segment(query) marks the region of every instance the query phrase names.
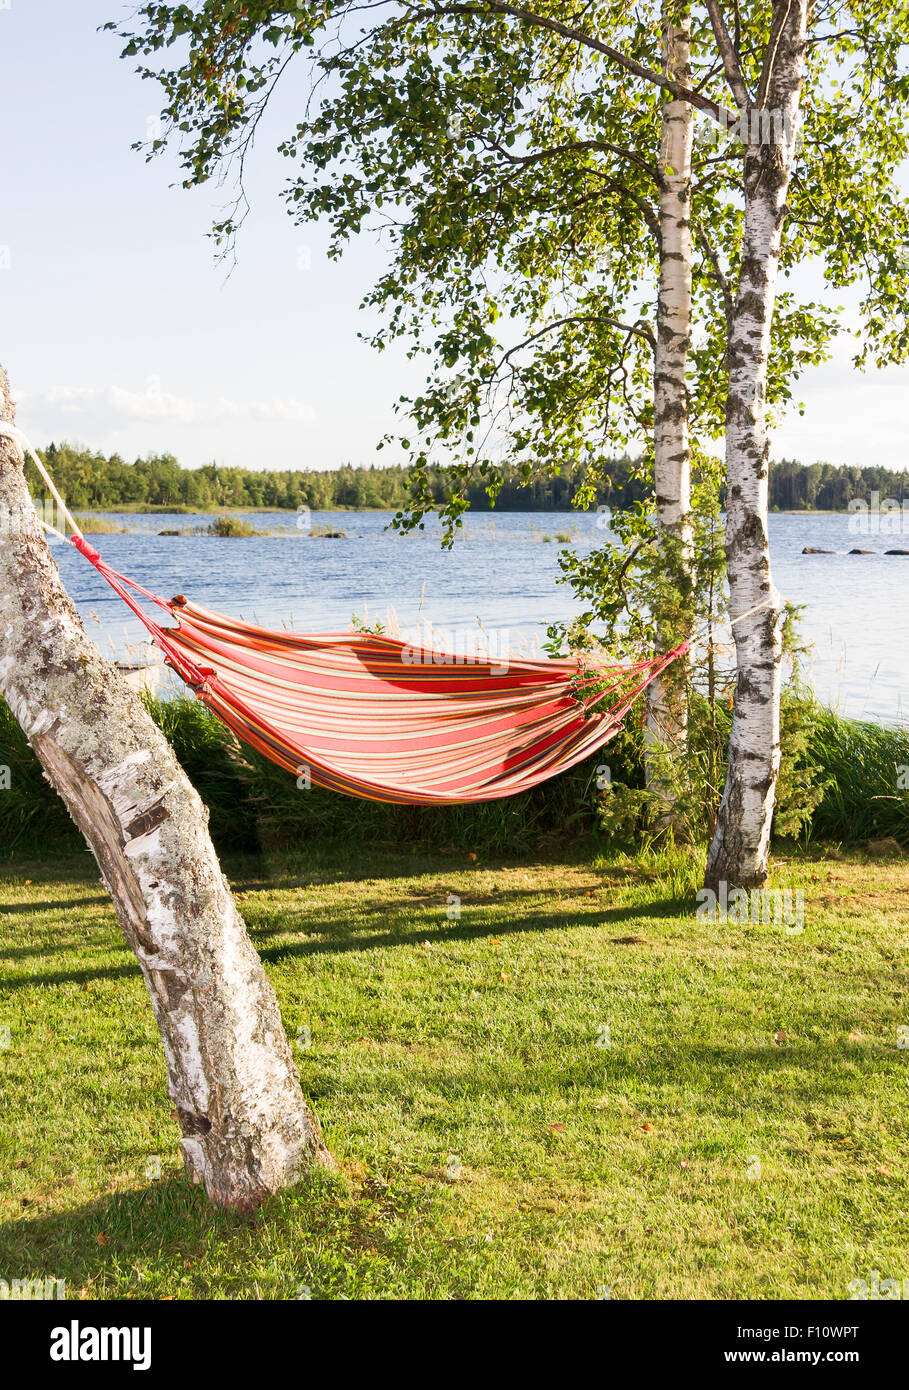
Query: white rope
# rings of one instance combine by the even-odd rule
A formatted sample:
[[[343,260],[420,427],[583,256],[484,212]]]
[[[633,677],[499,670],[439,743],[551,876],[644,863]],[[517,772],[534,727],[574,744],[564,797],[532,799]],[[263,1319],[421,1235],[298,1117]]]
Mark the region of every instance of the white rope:
[[[9,422],[0,421],[0,435],[8,438],[16,445],[23,457],[30,457],[49,491],[59,507],[63,516],[76,536],[82,537],[82,532],[58,491],[52,479],[25,434]],[[66,535],[39,518],[45,529],[66,540]]]
[[[65,534],[49,523],[42,517],[36,513],[36,518],[40,526],[48,533],[69,544],[71,540]]]
[[[777,607],[782,598],[775,589],[773,594],[763,599],[748,609],[733,618],[728,618],[729,626],[733,627],[755,613],[765,608],[773,608],[779,616],[783,611],[782,607]],[[722,627],[723,619],[718,619],[704,624],[688,639],[690,644],[698,643],[702,638],[711,634],[716,627]]]
[[[764,608],[769,607],[777,608],[777,602],[780,596],[775,590],[772,595],[756,604],[744,612],[730,619],[730,626],[734,626],[756,612]]]

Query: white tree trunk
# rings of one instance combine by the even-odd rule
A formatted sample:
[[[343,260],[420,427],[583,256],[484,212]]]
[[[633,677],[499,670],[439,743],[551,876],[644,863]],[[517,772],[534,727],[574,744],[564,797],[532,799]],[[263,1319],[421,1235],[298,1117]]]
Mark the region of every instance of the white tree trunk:
[[[222,874],[207,829],[207,812],[164,738],[139,701],[86,636],[37,523],[17,450],[8,438],[0,439],[0,690],[94,854],[126,938],[145,978],[166,1056],[169,1090],[179,1117],[187,1173],[219,1206],[252,1209],[267,1195],[296,1180],[310,1164],[330,1162],[314,1118],[304,1100],[280,1018],[277,1002]],[[0,418],[12,423],[13,413],[5,373],[0,368]]]
[[[771,824],[780,759],[781,627],[771,572],[768,529],[769,441],[766,422],[766,387],[771,328],[785,208],[794,160],[807,31],[807,0],[777,0],[773,7],[777,43],[770,80],[749,114],[744,172],[745,210],[742,256],[729,353],[729,386],[726,421],[727,509],[726,546],[731,615],[749,614],[734,625],[737,673],[728,773],[706,871],[705,885],[716,890],[720,882],[745,888],[762,885],[767,875]]]
[[[660,165],[663,182],[659,198],[660,260],[654,376],[654,480],[657,524],[666,563],[682,584],[690,556],[690,445],[686,372],[690,345],[692,274],[691,205],[693,110],[688,102],[672,100],[663,103]],[[685,662],[680,661],[648,686],[645,761],[648,783],[665,807],[664,821],[670,821],[674,794],[669,759],[685,744],[687,715],[684,697]],[[663,67],[665,74],[684,86],[690,85],[690,11],[668,2],[663,9]],[[689,634],[673,632],[671,646]]]

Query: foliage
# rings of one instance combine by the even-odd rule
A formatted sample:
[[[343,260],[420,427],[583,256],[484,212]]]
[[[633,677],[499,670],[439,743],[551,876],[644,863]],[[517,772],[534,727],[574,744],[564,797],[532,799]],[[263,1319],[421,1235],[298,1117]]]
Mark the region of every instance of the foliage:
[[[208,534],[220,538],[245,538],[261,536],[265,533],[240,518],[221,515],[202,530],[201,534]]]
[[[821,710],[818,714],[811,731],[810,759],[814,766],[825,769],[826,779],[824,794],[812,817],[812,834],[819,838],[835,838],[847,843],[877,838],[892,838],[909,850],[909,728],[889,729],[871,722],[844,720],[831,710]]]
[[[162,700],[146,693],[143,703],[172,746],[177,758],[208,809],[210,834],[219,852],[252,852],[258,849],[259,840],[257,823],[242,749],[233,733],[193,697],[188,695]]]
[[[40,846],[52,845],[61,852],[78,850],[83,842],[63,803],[45,779],[42,769],[23,732],[5,701],[0,696],[0,855],[11,855],[26,849],[33,851]]]
[[[222,508],[292,510],[308,505],[311,510],[400,510],[409,504],[416,482],[409,466],[353,467],[346,465],[331,471],[284,471],[224,468],[212,464],[186,470],[169,454],[129,462],[62,442],[39,451],[71,507],[182,512]],[[846,510],[853,499],[869,500],[872,492],[900,501],[909,495],[909,475],[878,466],[856,467],[783,460],[770,466],[770,510]],[[528,479],[517,464],[500,463],[495,506],[504,511],[571,511],[583,482],[580,470],[567,464],[554,474]],[[614,513],[631,512],[651,496],[648,458],[634,459],[626,455],[607,460],[603,475],[580,500],[590,507],[609,506]],[[475,466],[463,479],[464,496],[471,510],[488,511],[494,505],[489,495],[489,479]],[[443,505],[451,487],[444,469],[429,467],[420,482],[436,506]],[[117,532],[117,523],[89,516],[77,517],[85,530]],[[41,495],[43,484],[28,464],[27,471],[35,497]],[[725,504],[725,489],[721,476],[717,480],[719,505]]]
[[[580,838],[603,836],[614,843],[639,849],[652,838],[647,829],[652,805],[644,788],[642,706],[635,708],[621,732],[593,759],[521,796],[482,805],[443,807],[392,806],[344,797],[315,788],[299,790],[295,778],[240,744],[224,726],[191,696],[162,701],[147,697],[146,703],[209,810],[211,835],[219,852],[274,852],[324,839],[366,845],[423,846],[445,851],[482,854],[528,852],[554,841],[567,846]],[[909,848],[909,732],[855,722],[821,708],[795,684],[784,697],[784,752],[776,832],[851,842],[892,835]],[[7,706],[0,701],[0,767],[10,767],[10,789],[0,789],[0,856],[42,851],[50,842],[61,852],[80,850],[82,841]],[[731,686],[724,686],[715,709],[696,691],[691,702],[689,753],[677,772],[680,795],[680,836],[702,843],[709,834],[725,771],[725,748],[731,716]],[[598,773],[608,765],[611,787],[598,790]]]
[[[332,256],[366,229],[383,236],[388,266],[364,301],[377,323],[366,334],[379,350],[396,338],[431,360],[424,390],[400,403],[406,421],[399,441],[414,461],[413,490],[398,524],[417,527],[434,507],[455,528],[467,501],[464,487],[478,469],[495,497],[505,460],[530,478],[575,471],[581,493],[604,477],[614,454],[647,448],[651,425],[652,311],[659,245],[661,24],[672,3],[652,0],[633,6],[605,0],[569,17],[555,0],[519,7],[497,0],[415,7],[323,0],[293,9],[276,3],[171,5],[153,0],[112,28],[162,94],[162,134],[146,147],[149,157],[173,146],[188,186],[236,174],[237,200],[213,230],[228,251],[246,210],[243,169],[276,85],[292,70],[307,93],[281,146],[291,165],[286,195],[294,219],[327,224]],[[909,209],[894,176],[908,150],[903,16],[873,0],[836,0],[813,14],[802,102],[804,117],[781,254],[781,274],[815,259],[832,291],[855,290],[861,321],[855,361],[903,361],[908,351]],[[693,191],[695,333],[688,403],[693,428],[704,440],[722,431],[725,407],[729,318],[737,284],[742,231],[742,144],[728,129],[730,95],[708,6],[692,8],[692,85],[684,95],[697,112]],[[813,304],[801,301],[783,279],[777,297],[766,396],[771,415],[790,404],[800,371],[822,360],[843,325],[829,293]],[[758,107],[776,9],[766,0],[736,5],[733,44],[750,98]],[[434,466],[444,466],[449,485],[441,503],[427,479]]]
[[[815,811],[834,781],[833,771],[816,757],[816,741],[826,713],[814,695],[804,675],[804,660],[811,650],[800,638],[798,626],[801,609],[787,602],[784,615],[783,636],[784,659],[788,659],[789,674],[781,693],[781,760],[775,800],[773,828],[775,835],[795,837],[810,829]]]

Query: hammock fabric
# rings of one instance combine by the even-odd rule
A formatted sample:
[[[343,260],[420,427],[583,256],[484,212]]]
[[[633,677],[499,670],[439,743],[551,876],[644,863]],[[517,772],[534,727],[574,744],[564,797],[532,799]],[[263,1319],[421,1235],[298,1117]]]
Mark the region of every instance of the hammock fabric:
[[[240,738],[287,770],[329,790],[383,802],[426,804],[492,801],[524,791],[588,758],[617,732],[636,698],[663,669],[688,650],[687,642],[651,661],[625,666],[593,666],[582,659],[463,661],[386,636],[359,632],[312,634],[272,631],[205,610],[180,596],[168,602],[111,569],[81,535],[70,539],[142,621],[171,665],[202,702]],[[162,627],[142,610],[128,590],[133,589],[171,615],[177,625]]]

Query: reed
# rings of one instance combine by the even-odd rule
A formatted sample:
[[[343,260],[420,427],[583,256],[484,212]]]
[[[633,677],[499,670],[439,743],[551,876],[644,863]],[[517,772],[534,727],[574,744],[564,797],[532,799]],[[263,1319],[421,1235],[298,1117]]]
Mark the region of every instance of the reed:
[[[597,789],[597,768],[607,762],[613,787],[642,788],[642,732],[635,720],[592,760],[520,796],[485,804],[445,807],[392,806],[340,796],[316,788],[300,789],[295,778],[238,743],[221,723],[190,696],[162,701],[146,695],[146,704],[209,810],[212,836],[220,852],[266,852],[318,841],[387,846],[408,843],[441,850],[487,854],[526,853],[553,841],[605,836],[610,819],[603,816],[604,794]],[[909,730],[850,720],[812,704],[809,736],[799,751],[797,765],[824,789],[802,831],[802,837],[854,844],[888,836],[909,848]],[[44,778],[36,758],[6,705],[0,700],[0,854],[9,857],[54,846],[79,849],[82,842],[57,795]],[[612,838],[635,838],[627,825]]]

